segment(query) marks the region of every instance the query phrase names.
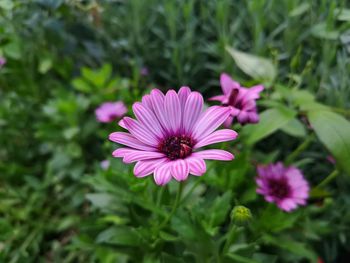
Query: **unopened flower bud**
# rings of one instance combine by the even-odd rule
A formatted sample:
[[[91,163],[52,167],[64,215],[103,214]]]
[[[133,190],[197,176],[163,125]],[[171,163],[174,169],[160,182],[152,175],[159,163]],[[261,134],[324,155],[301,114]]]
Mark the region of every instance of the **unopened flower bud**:
[[[239,223],[244,223],[252,219],[252,215],[249,208],[248,208],[244,206],[235,206],[232,210],[231,214],[231,218],[234,222]]]

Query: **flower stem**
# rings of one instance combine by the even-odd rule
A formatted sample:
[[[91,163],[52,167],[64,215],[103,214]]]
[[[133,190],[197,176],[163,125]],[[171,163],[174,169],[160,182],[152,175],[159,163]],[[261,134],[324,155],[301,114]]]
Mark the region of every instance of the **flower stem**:
[[[176,196],[175,201],[172,208],[171,212],[168,215],[164,220],[163,222],[159,224],[158,230],[159,230],[165,226],[167,225],[167,224],[175,213],[179,205],[183,189],[184,183],[180,182],[179,183],[179,187]]]
[[[314,137],[312,136],[314,135],[310,135],[291,153],[285,161],[285,164],[288,165],[292,163],[299,154],[307,148],[312,141]]]
[[[232,221],[231,221],[229,232],[228,232],[226,241],[223,248],[223,257],[226,254],[235,236],[236,232],[238,228],[237,226],[232,223]]]
[[[316,186],[315,188],[321,188],[325,186],[330,183],[330,182],[336,178],[339,173],[339,171],[337,170],[335,170],[331,173]]]

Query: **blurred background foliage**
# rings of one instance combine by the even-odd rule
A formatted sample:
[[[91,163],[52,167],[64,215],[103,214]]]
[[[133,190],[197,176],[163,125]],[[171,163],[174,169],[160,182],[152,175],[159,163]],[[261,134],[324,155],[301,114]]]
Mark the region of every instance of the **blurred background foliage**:
[[[308,112],[311,101],[318,100],[343,117],[328,114],[326,123],[337,125],[349,117],[350,95],[350,7],[346,1],[322,0],[318,1],[276,0],[247,1],[151,0],[0,0],[0,56],[8,60],[0,70],[0,262],[220,262],[315,262],[319,256],[326,262],[347,262],[350,244],[349,181],[341,170],[347,170],[346,159],[350,152],[339,152],[322,132],[323,116]],[[108,158],[114,146],[105,139],[116,129],[116,124],[101,125],[95,121],[94,110],[103,101],[122,100],[129,105],[152,87],[164,89],[188,85],[207,96],[219,93],[219,76],[224,70],[248,86],[261,82],[267,86],[260,108],[267,109],[262,115],[259,126],[236,127],[243,135],[231,148],[237,157],[233,163],[217,166],[213,163],[202,179],[191,178],[185,188],[184,206],[179,210],[165,229],[157,230],[157,225],[165,215],[176,190],[176,183],[161,191],[150,179],[138,180],[131,175],[132,167],[125,166],[118,160],[111,160],[111,167],[104,171],[98,162]],[[334,165],[326,161],[328,150],[339,157],[340,175],[325,188],[315,188],[309,206],[291,214],[286,214],[263,202],[255,193],[255,164],[281,160],[298,165],[312,185],[316,185],[333,171]],[[221,259],[222,245],[230,229],[229,213],[235,204],[247,205],[253,213],[251,224],[237,227],[232,239],[234,243]],[[317,135],[326,147],[322,146],[307,126],[306,116],[316,128]],[[344,124],[343,134],[345,139],[349,126]]]

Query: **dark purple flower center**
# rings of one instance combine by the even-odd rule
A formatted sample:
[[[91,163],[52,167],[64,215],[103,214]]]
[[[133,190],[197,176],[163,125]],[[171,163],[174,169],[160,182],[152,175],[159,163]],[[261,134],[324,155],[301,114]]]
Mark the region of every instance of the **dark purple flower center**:
[[[112,121],[118,118],[119,116],[119,115],[115,113],[112,113],[108,115],[109,122],[110,121]]]
[[[238,100],[239,90],[237,89],[233,89],[231,92],[229,97],[228,100],[227,104],[224,104],[224,106],[234,106],[236,108],[241,110],[243,108],[242,101],[243,100]]]
[[[194,146],[194,142],[190,137],[183,135],[179,135],[181,136],[173,136],[169,137],[160,143],[158,147],[159,151],[163,152],[168,158],[172,160],[179,159],[183,159],[190,155],[192,152],[192,147]]]
[[[283,199],[289,197],[291,193],[291,188],[285,178],[281,178],[279,179],[270,179],[268,182],[269,190],[269,194],[279,199]]]

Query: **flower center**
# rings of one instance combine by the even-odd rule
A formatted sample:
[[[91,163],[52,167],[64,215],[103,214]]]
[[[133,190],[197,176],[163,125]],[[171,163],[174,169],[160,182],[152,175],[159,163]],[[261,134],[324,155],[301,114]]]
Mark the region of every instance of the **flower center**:
[[[234,106],[236,108],[241,110],[243,108],[242,101],[243,100],[238,100],[239,90],[237,89],[233,89],[230,94],[228,100],[228,102],[223,106]]]
[[[268,183],[269,185],[270,192],[269,194],[279,199],[283,199],[289,197],[291,193],[291,189],[286,180],[287,179],[270,179]]]
[[[183,159],[190,155],[192,152],[192,148],[194,144],[193,140],[189,137],[184,135],[179,135],[181,136],[173,136],[169,137],[159,144],[158,149],[166,155],[169,159],[173,160],[178,159]]]

